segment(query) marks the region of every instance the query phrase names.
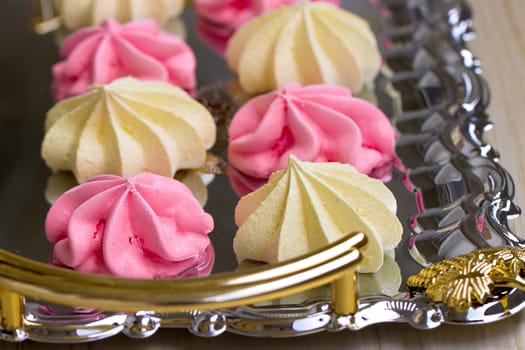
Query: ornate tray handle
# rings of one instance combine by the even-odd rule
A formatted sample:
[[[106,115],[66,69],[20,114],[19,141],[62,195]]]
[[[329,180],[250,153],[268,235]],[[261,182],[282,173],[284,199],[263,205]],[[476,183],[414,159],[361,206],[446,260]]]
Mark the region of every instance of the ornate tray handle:
[[[25,327],[30,324],[25,317],[25,298],[67,306],[118,312],[139,312],[143,310],[156,313],[194,312],[230,308],[269,300],[308,290],[332,282],[333,309],[336,316],[347,316],[357,311],[356,278],[356,269],[361,258],[358,248],[366,244],[366,236],[362,233],[353,233],[326,248],[280,264],[264,266],[242,271],[214,275],[204,278],[194,278],[174,280],[151,280],[125,279],[105,276],[84,274],[47,265],[0,250],[1,334],[2,338],[10,340],[23,340],[31,336],[26,334]]]
[[[62,22],[61,18],[55,12],[52,1],[46,0],[33,0],[33,7],[34,11],[33,16],[31,20],[33,26],[36,33],[41,34],[45,34],[53,31],[57,29],[61,26]]]
[[[435,303],[442,303],[459,312],[466,312],[469,308],[482,305],[492,298],[500,298],[506,295],[509,289],[516,288],[525,292],[525,281],[523,277],[525,270],[525,249],[520,247],[497,247],[483,249],[453,258],[446,259],[420,271],[418,275],[409,277],[407,284],[412,294],[423,292]]]

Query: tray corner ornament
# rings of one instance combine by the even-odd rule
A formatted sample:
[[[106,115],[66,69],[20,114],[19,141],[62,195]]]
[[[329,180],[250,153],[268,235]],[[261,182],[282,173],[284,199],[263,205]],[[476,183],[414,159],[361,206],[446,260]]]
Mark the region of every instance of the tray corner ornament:
[[[465,313],[469,308],[481,306],[491,299],[504,300],[509,290],[515,288],[525,291],[525,281],[522,276],[525,269],[525,249],[520,247],[497,247],[493,248],[486,248],[453,258],[446,259],[420,271],[418,275],[409,277],[407,284],[412,294],[423,293],[435,303],[443,304],[459,313]],[[505,302],[501,302],[503,306],[508,308]]]
[[[198,279],[145,281],[117,279],[103,276],[89,276],[48,266],[7,252],[0,251],[0,338],[11,341],[32,340],[50,342],[83,342],[105,338],[121,332],[133,338],[144,338],[152,335],[161,327],[185,328],[197,336],[214,337],[226,331],[253,336],[289,337],[327,330],[361,329],[372,324],[392,322],[406,322],[417,328],[430,329],[445,323],[483,323],[495,321],[517,312],[525,306],[525,250],[522,240],[511,232],[506,221],[520,214],[520,210],[512,201],[514,193],[512,178],[498,163],[498,153],[483,141],[483,134],[491,126],[486,110],[490,93],[481,76],[480,62],[465,46],[474,36],[470,8],[464,0],[382,0],[368,2],[382,17],[379,39],[382,52],[391,71],[385,79],[403,92],[403,110],[391,117],[400,132],[397,148],[401,158],[407,154],[415,160],[405,163],[413,187],[419,211],[408,224],[409,237],[401,243],[417,267],[404,276],[407,288],[395,297],[383,295],[358,295],[358,263],[361,257],[359,250],[366,242],[365,234],[354,233],[324,249],[285,263]],[[331,284],[331,298],[314,297],[298,304],[273,304],[273,299]],[[59,19],[49,13],[49,2],[41,1],[39,16],[45,23],[35,28],[43,33],[56,27]],[[55,305],[68,305],[61,310]]]

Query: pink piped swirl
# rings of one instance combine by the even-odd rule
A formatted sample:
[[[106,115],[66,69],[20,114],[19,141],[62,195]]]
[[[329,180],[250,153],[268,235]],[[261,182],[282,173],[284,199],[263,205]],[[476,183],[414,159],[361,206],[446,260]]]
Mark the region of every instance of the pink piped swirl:
[[[289,154],[293,154],[300,160],[314,162],[338,162],[351,164],[360,172],[385,181],[391,179],[391,168],[396,160],[395,151],[395,132],[387,117],[377,107],[366,101],[353,97],[348,89],[342,86],[314,85],[302,87],[297,84],[291,84],[282,89],[256,97],[244,105],[234,116],[229,128],[229,141],[228,156],[230,164],[243,173],[256,178],[267,178],[273,171],[286,168]]]
[[[180,38],[162,31],[153,20],[143,20],[131,22],[122,25],[112,19],[108,19],[100,26],[90,27],[76,31],[65,39],[60,49],[60,53],[64,60],[54,65],[52,69],[53,76],[52,93],[56,101],[87,92],[90,85],[97,84],[106,84],[120,77],[131,76],[143,80],[153,80],[167,82],[192,92],[196,84],[195,72],[196,64],[196,59],[192,49]]]
[[[200,17],[197,22],[197,31],[201,39],[208,43],[216,52],[223,53],[230,35],[241,26],[253,18],[280,6],[292,5],[305,0],[194,0],[193,2],[197,13]],[[314,2],[327,2],[338,6],[342,0],[308,0]]]
[[[214,258],[214,252],[207,234],[213,229],[213,218],[203,210],[186,186],[173,179],[149,173],[142,173],[133,177],[125,178],[112,175],[97,176],[63,194],[52,206],[46,218],[45,229],[48,240],[54,244],[51,262],[57,265],[66,266],[82,272],[113,275],[130,278],[157,278],[208,275],[211,271]]]

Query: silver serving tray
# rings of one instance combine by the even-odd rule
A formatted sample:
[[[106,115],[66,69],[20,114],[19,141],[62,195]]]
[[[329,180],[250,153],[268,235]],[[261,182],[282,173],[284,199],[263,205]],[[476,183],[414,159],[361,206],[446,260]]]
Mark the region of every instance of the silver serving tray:
[[[511,289],[504,300],[493,298],[483,305],[461,313],[441,304],[434,304],[422,295],[410,295],[404,286],[407,278],[434,262],[489,246],[524,246],[523,242],[507,227],[507,221],[520,214],[520,209],[512,202],[514,191],[512,179],[498,163],[498,153],[483,140],[484,132],[492,126],[486,111],[489,100],[489,91],[481,75],[480,63],[466,47],[466,43],[474,38],[470,8],[462,0],[388,0],[359,2],[347,0],[344,6],[368,18],[376,33],[387,65],[391,71],[380,75],[375,82],[375,90],[379,105],[391,119],[400,133],[396,149],[407,171],[395,171],[393,180],[389,184],[399,202],[399,217],[404,226],[403,240],[396,250],[396,261],[401,268],[402,282],[399,292],[392,296],[377,294],[361,294],[359,300],[359,311],[354,315],[335,319],[331,299],[323,289],[288,299],[230,309],[196,312],[162,314],[145,311],[130,314],[66,308],[29,301],[26,306],[26,319],[32,323],[23,334],[2,336],[10,341],[28,339],[50,342],[67,342],[96,340],[122,332],[131,337],[142,338],[152,335],[160,327],[186,328],[195,335],[210,337],[227,331],[252,336],[288,337],[328,330],[359,329],[376,323],[405,322],[417,328],[430,329],[445,323],[486,323],[507,317],[524,308],[525,293]],[[43,233],[43,224],[48,205],[42,197],[49,173],[40,158],[39,151],[45,110],[51,106],[46,97],[49,77],[43,76],[37,89],[27,90],[40,98],[40,109],[18,119],[5,118],[0,125],[0,133],[3,149],[14,140],[18,146],[14,152],[6,152],[0,186],[0,203],[1,247],[26,257],[46,262],[51,248]],[[194,13],[189,8],[184,15],[188,29],[188,39],[199,59],[198,81],[202,87],[198,98],[212,111],[219,124],[219,142],[215,152],[220,156],[224,154],[226,126],[236,107],[226,84],[232,77],[222,58],[209,50],[191,31]],[[237,267],[231,245],[234,232],[233,209],[237,200],[225,175],[218,175],[208,187],[209,197],[206,209],[215,216],[216,230],[211,234],[216,252],[215,272],[234,271]],[[57,50],[49,36],[39,38],[44,59],[39,64],[46,70],[56,57],[50,50]],[[388,96],[392,86],[401,94],[402,110],[398,109]]]

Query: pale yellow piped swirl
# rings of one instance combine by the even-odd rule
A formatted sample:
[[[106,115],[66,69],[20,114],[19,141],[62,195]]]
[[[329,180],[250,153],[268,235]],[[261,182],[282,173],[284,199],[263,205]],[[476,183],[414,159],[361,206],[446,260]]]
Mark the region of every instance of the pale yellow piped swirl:
[[[351,232],[360,231],[367,235],[368,242],[363,254],[364,258],[359,272],[377,272],[383,264],[384,252],[395,248],[401,239],[402,226],[396,216],[396,199],[387,187],[380,181],[359,173],[351,165],[336,163],[319,163],[301,162],[291,155],[287,169],[275,172],[267,184],[258,190],[241,198],[235,210],[235,220],[239,228],[234,239],[234,250],[239,262],[248,259],[273,263],[290,259],[325,246]]]
[[[214,145],[216,136],[216,128],[213,118],[206,108],[194,100],[183,90],[163,82],[141,81],[131,78],[121,78],[107,85],[93,86],[88,93],[62,101],[48,112],[45,125],[46,134],[42,146],[42,156],[50,168],[57,170],[72,170],[80,184],[93,176],[103,174],[112,174],[122,176],[132,176],[142,172],[149,172],[172,177],[178,169],[199,168],[205,163],[206,151]]]
[[[240,86],[249,93],[258,93],[277,89],[295,81],[302,85],[317,84],[347,85],[354,93],[360,91],[365,83],[372,80],[377,74],[381,65],[381,58],[375,37],[368,23],[359,16],[327,3],[304,1],[292,6],[283,6],[252,20],[240,28],[228,42],[226,57],[228,64],[239,76]]]

